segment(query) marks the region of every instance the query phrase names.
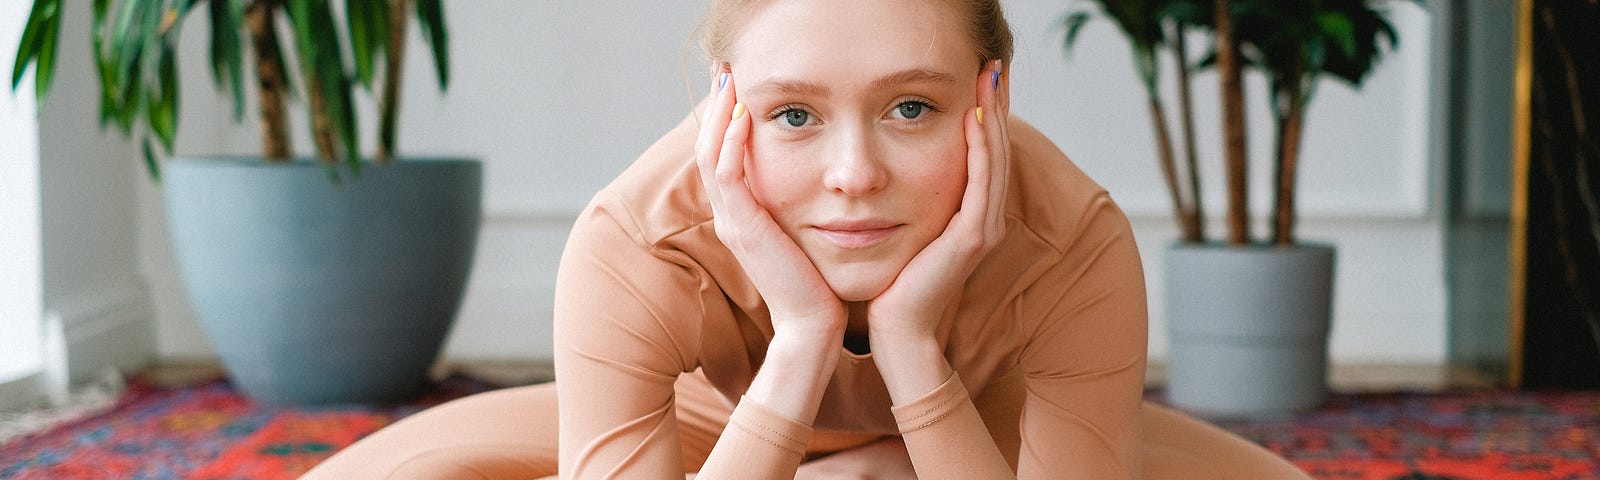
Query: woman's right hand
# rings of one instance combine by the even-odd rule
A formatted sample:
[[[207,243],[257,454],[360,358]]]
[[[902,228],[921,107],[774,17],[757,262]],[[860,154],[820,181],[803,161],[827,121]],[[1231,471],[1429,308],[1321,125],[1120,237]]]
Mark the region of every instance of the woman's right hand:
[[[794,241],[780,228],[766,209],[757,203],[746,181],[745,164],[748,158],[748,141],[752,127],[751,115],[737,99],[732,74],[724,71],[717,78],[710,100],[706,102],[695,149],[695,155],[704,188],[711,204],[715,231],[719,239],[733,254],[765,301],[772,319],[776,339],[797,336],[801,339],[824,342],[834,347],[840,345],[846,321],[845,310],[815,266]]]
[[[722,73],[703,116],[694,154],[712,208],[714,227],[719,240],[729,249],[767,304],[774,335],[767,347],[764,361],[745,393],[745,398],[799,423],[811,425],[836,364],[846,322],[844,306],[833,293],[813,263],[754,198],[745,176],[752,117],[742,104],[737,104],[732,73]],[[715,449],[705,468],[736,470],[741,459],[719,455]]]

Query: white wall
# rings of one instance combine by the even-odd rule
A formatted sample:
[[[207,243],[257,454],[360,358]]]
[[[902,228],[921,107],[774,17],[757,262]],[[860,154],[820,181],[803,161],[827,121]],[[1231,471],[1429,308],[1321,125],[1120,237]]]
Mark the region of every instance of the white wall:
[[[588,198],[688,111],[691,100],[705,90],[704,74],[690,35],[705,2],[641,2],[626,0],[575,2],[525,2],[498,0],[447,4],[453,44],[454,81],[447,95],[436,94],[424,56],[411,56],[402,127],[402,152],[474,154],[486,160],[486,218],[472,283],[446,354],[459,358],[548,358],[551,351],[549,322],[555,267],[570,221]],[[1361,94],[1337,85],[1324,85],[1310,113],[1304,158],[1302,238],[1335,242],[1340,248],[1333,354],[1336,362],[1443,361],[1444,309],[1438,226],[1431,205],[1432,164],[1428,151],[1429,19],[1415,8],[1403,8],[1394,19],[1403,36],[1401,53],[1385,60]],[[1123,43],[1107,22],[1089,25],[1072,61],[1063,60],[1054,23],[1073,2],[1008,1],[1019,50],[1013,66],[1014,112],[1034,122],[1114,194],[1134,218],[1152,290],[1152,356],[1164,355],[1160,266],[1162,246],[1175,237],[1155,167],[1144,104]],[[138,181],[142,270],[150,280],[157,319],[159,353],[170,358],[212,355],[185,302],[165,241],[159,191]],[[228,125],[228,101],[210,92],[203,33],[186,37],[185,92],[180,154],[249,153],[255,149],[256,127]],[[1204,76],[1196,83],[1204,158],[1216,164],[1214,81]],[[1263,104],[1252,111],[1255,159],[1264,166],[1270,129]],[[304,127],[296,128],[297,146],[305,152]],[[1265,181],[1258,181],[1256,198],[1265,200]]]
[[[74,378],[82,378],[103,365],[136,366],[148,361],[153,351],[154,327],[150,321],[149,301],[138,261],[136,190],[140,166],[133,147],[113,129],[101,129],[98,123],[99,82],[95,75],[89,42],[90,9],[87,2],[63,2],[64,14],[55,83],[48,104],[40,106],[40,187],[42,211],[43,301],[46,314],[60,314],[69,348],[68,361]]]
[[[0,392],[4,391],[5,384],[40,371],[43,366],[43,353],[40,342],[42,324],[38,168],[38,128],[34,96],[30,93],[25,95],[8,95],[0,103],[0,253],[0,289]],[[0,45],[14,45],[19,41],[29,9],[27,4],[10,3],[0,6]],[[0,48],[0,65],[12,65],[15,58],[15,48]],[[32,92],[32,72],[20,86],[19,92]],[[0,408],[4,408],[4,395],[0,394]]]
[[[6,328],[7,355],[26,355],[35,367],[61,368],[74,378],[82,378],[108,365],[135,369],[154,357],[154,328],[138,262],[133,152],[128,142],[98,127],[98,85],[89,48],[89,4],[81,2],[65,2],[54,85],[47,104],[34,106],[31,82],[23,84],[22,97],[6,94],[3,161],[0,171],[1,210],[0,270],[6,273],[0,301],[0,327]],[[7,73],[29,4],[8,5],[3,17]],[[44,328],[41,317],[52,315],[60,319],[60,329],[50,333],[63,336],[69,347],[62,357],[47,358],[40,343]]]

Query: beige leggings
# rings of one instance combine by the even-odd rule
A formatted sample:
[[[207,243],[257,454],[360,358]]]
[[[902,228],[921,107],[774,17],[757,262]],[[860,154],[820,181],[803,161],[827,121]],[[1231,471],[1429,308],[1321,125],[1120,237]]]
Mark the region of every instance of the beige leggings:
[[[455,479],[531,479],[555,475],[558,466],[556,392],[554,383],[486,392],[439,405],[402,420],[367,437],[341,451],[301,478],[307,480],[406,479],[410,480]],[[1164,407],[1146,403],[1143,409],[1144,478],[1200,480],[1215,479],[1310,479],[1307,475],[1276,455],[1231,433]],[[683,375],[677,383],[676,404],[685,465],[692,470],[699,470],[731,412],[701,375]],[[1010,387],[990,388],[974,402],[981,412],[1009,412],[984,416],[991,425],[1015,425],[1020,411],[1020,381]],[[839,451],[870,443],[874,438],[820,431],[814,434],[811,450],[819,453]],[[1017,449],[1016,433],[991,430],[1003,452],[1008,453],[1014,466]]]

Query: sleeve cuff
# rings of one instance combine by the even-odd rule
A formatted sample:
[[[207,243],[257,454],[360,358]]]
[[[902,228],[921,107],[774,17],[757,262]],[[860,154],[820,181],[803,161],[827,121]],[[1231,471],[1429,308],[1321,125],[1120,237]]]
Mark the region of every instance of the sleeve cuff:
[[[728,425],[749,436],[799,457],[804,457],[813,433],[812,427],[788,418],[771,410],[755,401],[743,397],[730,417]]]
[[[891,411],[902,434],[907,434],[933,425],[956,411],[970,395],[956,374],[952,372],[951,376],[942,384],[923,396],[905,404],[892,406]]]

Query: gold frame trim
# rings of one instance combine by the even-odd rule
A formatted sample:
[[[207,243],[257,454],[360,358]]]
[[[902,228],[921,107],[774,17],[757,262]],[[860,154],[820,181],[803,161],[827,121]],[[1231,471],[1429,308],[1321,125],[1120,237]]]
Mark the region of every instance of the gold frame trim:
[[[1509,335],[1508,382],[1512,388],[1521,388],[1523,382],[1525,325],[1528,181],[1531,158],[1531,96],[1533,59],[1533,0],[1517,0],[1513,121],[1512,126],[1513,138],[1511,220],[1509,235],[1510,253],[1508,277],[1509,296],[1508,307]]]

